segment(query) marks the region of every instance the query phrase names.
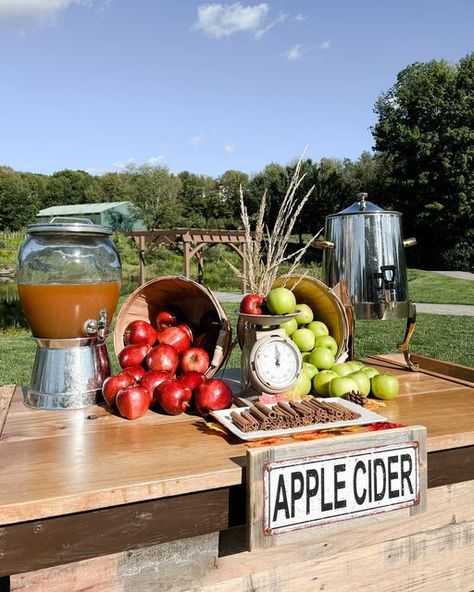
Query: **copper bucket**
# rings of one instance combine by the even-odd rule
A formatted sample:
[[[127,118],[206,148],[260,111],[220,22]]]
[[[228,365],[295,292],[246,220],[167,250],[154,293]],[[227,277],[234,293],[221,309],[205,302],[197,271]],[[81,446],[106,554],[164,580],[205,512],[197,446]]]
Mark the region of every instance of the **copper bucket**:
[[[349,349],[350,330],[350,325],[345,307],[340,299],[333,290],[321,281],[313,277],[297,275],[282,277],[276,279],[273,285],[274,288],[284,286],[293,291],[297,302],[307,304],[312,310],[314,314],[314,320],[322,321],[328,328],[330,334],[336,341],[338,345],[338,350],[335,356],[336,360],[344,354],[347,354]]]
[[[186,322],[202,328],[211,327],[216,336],[216,340],[213,353],[210,357],[210,366],[204,375],[208,378],[212,377],[224,363],[230,354],[232,335],[231,326],[226,313],[220,303],[211,291],[194,281],[180,276],[162,276],[154,279],[141,286],[132,293],[124,303],[118,315],[114,335],[114,346],[117,356],[125,345],[123,341],[123,336],[125,329],[130,322],[136,320],[144,320],[154,325],[157,313],[161,310],[178,307],[182,312]]]

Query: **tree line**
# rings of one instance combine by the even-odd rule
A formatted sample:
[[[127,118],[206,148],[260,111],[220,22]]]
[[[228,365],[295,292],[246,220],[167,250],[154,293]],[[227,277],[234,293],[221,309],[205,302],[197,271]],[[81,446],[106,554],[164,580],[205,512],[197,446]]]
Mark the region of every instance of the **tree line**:
[[[324,158],[319,161],[305,160],[303,168],[306,175],[300,191],[305,192],[314,185],[314,189],[295,228],[298,234],[313,234],[324,225],[325,217],[353,203],[359,191],[369,193],[369,200],[386,209],[402,211],[405,236],[416,236],[419,245],[407,253],[411,264],[429,268],[441,267],[474,270],[474,52],[452,65],[443,60],[412,64],[400,72],[394,85],[379,97],[374,108],[378,119],[372,130],[374,141],[373,152],[364,152],[357,160]],[[38,210],[55,205],[120,201],[130,201],[136,205],[149,228],[201,227],[214,228],[238,228],[240,224],[239,194],[241,186],[250,212],[255,212],[265,190],[268,198],[267,217],[270,225],[276,215],[294,169],[295,163],[284,165],[272,163],[253,175],[231,169],[216,178],[187,171],[174,174],[163,166],[130,166],[123,171],[94,176],[84,171],[66,170],[47,175],[16,171],[8,167],[0,167],[0,229],[20,230],[33,221]]]

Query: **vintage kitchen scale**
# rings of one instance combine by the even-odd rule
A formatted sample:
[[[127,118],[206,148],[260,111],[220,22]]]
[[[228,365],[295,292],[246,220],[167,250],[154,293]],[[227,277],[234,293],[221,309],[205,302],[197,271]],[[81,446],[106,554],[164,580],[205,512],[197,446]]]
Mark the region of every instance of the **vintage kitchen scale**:
[[[283,315],[263,315],[239,313],[239,323],[240,335],[243,331],[242,354],[242,396],[246,401],[253,401],[264,394],[273,395],[287,391],[296,381],[302,369],[302,356],[299,350],[292,340],[287,337],[285,332],[281,325],[287,321],[297,316],[300,312],[296,311],[295,313]]]
[[[294,313],[282,315],[260,315],[239,313],[237,329],[238,339],[242,352],[242,376],[240,397],[236,400],[237,404],[247,404],[263,394],[274,395],[290,390],[296,381],[302,369],[302,354],[291,339],[287,337],[282,324],[298,315],[298,310]],[[343,305],[340,299],[334,291],[317,278],[295,274],[288,276],[280,277],[275,280],[273,288],[284,286],[293,291],[297,304],[307,304],[313,311],[315,320],[324,322],[337,343],[338,347],[335,357],[337,361],[342,362],[348,357],[351,347],[351,335],[350,312]]]
[[[20,250],[17,268],[17,281],[21,304],[37,347],[30,385],[25,395],[25,404],[35,409],[75,409],[93,406],[99,399],[103,381],[110,373],[110,365],[106,345],[109,329],[120,296],[121,267],[119,254],[111,238],[112,230],[104,226],[93,224],[89,219],[55,218],[49,223],[32,224],[28,228],[28,235]]]

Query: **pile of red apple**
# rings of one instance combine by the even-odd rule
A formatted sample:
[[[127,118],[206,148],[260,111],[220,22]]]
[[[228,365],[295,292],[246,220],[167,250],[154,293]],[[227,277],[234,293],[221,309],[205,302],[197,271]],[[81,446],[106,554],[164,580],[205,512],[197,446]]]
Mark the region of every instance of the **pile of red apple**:
[[[217,379],[206,379],[205,374],[209,368],[216,341],[216,331],[204,331],[194,339],[194,334],[199,331],[192,324],[180,322],[180,311],[168,310],[159,312],[156,317],[156,328],[150,323],[143,320],[136,320],[129,323],[124,332],[123,338],[125,346],[118,355],[121,372],[106,379],[102,387],[104,399],[110,408],[119,412],[122,417],[133,419],[143,416],[149,408],[155,408],[171,415],[178,415],[194,407],[199,414],[206,415],[209,411],[229,408],[232,403],[232,393],[230,387],[224,381]]]

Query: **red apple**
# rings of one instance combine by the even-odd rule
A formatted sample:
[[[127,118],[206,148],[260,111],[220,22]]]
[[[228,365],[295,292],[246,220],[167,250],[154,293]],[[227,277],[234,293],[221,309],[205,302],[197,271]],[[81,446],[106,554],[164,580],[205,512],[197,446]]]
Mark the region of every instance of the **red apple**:
[[[209,379],[201,384],[195,391],[194,399],[196,408],[201,415],[205,415],[210,411],[230,408],[231,404],[232,406],[233,398],[232,392],[227,383],[219,379]]]
[[[191,323],[183,323],[176,326],[181,329],[187,333],[190,339],[191,343],[193,343],[196,329],[195,328]]]
[[[114,376],[109,376],[104,382],[102,386],[102,390],[103,396],[107,404],[111,409],[115,408],[115,402],[117,394],[123,389],[136,383],[132,375],[120,373]]]
[[[210,363],[209,356],[207,352],[202,348],[196,347],[191,347],[182,354],[180,361],[180,366],[183,371],[186,372],[194,371],[203,374],[208,370]]]
[[[214,353],[218,335],[217,331],[209,331],[203,333],[197,337],[193,345],[196,347],[204,349],[208,354],[211,359]]]
[[[180,383],[184,386],[189,388],[193,391],[204,381],[204,377],[201,373],[194,371],[189,371],[183,373],[178,379]]]
[[[161,332],[159,336],[159,340],[160,344],[165,344],[173,346],[180,355],[189,348],[191,344],[191,341],[187,332],[182,329],[173,326],[168,328]]]
[[[122,368],[137,366],[141,365],[147,354],[149,350],[149,345],[128,345],[122,349],[118,356],[119,363]]]
[[[123,389],[117,394],[116,401],[117,408],[121,416],[128,419],[135,419],[144,415],[149,408],[151,401],[151,397],[148,389],[140,385],[132,385]]]
[[[160,344],[150,350],[146,358],[146,364],[149,370],[162,371],[168,372],[172,375],[175,373],[178,366],[179,360],[178,352],[176,350],[173,346],[166,344]]]
[[[132,376],[135,380],[136,383],[139,383],[146,372],[146,370],[142,367],[144,366],[133,366],[131,367],[127,367],[121,371],[121,374],[128,374]]]
[[[260,294],[248,294],[241,300],[240,307],[240,312],[247,314],[262,314],[262,306],[265,300],[264,296]]]
[[[150,323],[142,320],[136,320],[129,323],[124,332],[123,338],[125,345],[147,345],[150,347],[157,341],[157,333]]]
[[[158,385],[156,389],[156,396],[159,404],[165,412],[171,415],[178,415],[184,412],[189,405],[190,389],[184,386],[176,379],[170,379],[172,380],[167,380]]]
[[[169,309],[158,312],[156,316],[156,324],[158,331],[162,331],[172,326],[176,326],[178,324],[180,316],[181,316],[178,310],[173,308],[169,308]]]
[[[143,386],[149,390],[152,399],[151,406],[154,406],[157,402],[155,391],[157,386],[166,380],[168,380],[171,378],[171,374],[168,372],[151,370],[144,375],[140,383],[140,386]]]

